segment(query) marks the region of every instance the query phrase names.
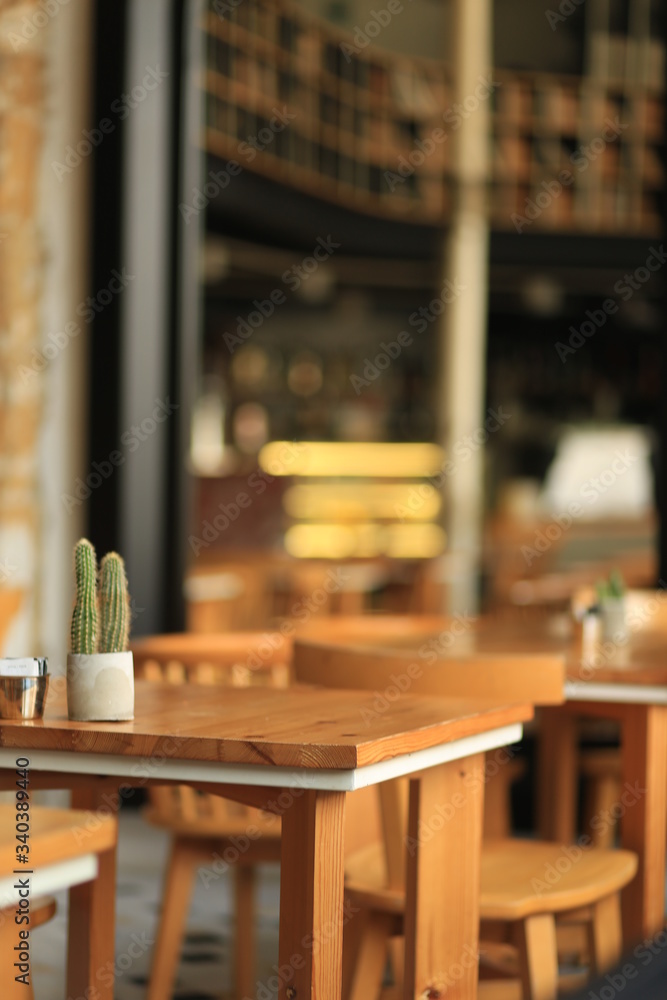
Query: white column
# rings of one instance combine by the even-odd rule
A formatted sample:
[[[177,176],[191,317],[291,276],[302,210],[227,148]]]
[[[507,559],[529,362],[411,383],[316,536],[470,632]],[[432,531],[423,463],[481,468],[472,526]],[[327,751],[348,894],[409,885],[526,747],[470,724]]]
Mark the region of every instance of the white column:
[[[91,21],[91,6],[88,0],[78,0],[77,4],[61,6],[46,27],[44,49],[46,85],[45,140],[43,152],[40,214],[45,253],[43,301],[42,342],[48,344],[48,334],[62,333],[70,323],[81,324],[79,308],[88,293],[88,192],[90,160],[83,160],[72,172],[58,175],[52,162],[63,163],[67,144],[77,145],[89,124]],[[38,625],[35,646],[12,649],[15,654],[33,652],[48,656],[51,673],[64,672],[73,594],[72,548],[83,531],[84,504],[68,509],[63,502],[63,495],[73,493],[77,476],[86,476],[88,329],[82,325],[81,334],[70,339],[43,371],[44,389],[39,459],[40,479],[41,533],[38,567]]]
[[[486,205],[492,78],[492,0],[455,0],[452,31],[453,104],[463,105],[459,128],[452,132],[453,204],[446,245],[444,278],[458,291],[443,316],[441,362],[439,385],[441,440],[449,457],[457,468],[445,479],[445,517],[448,542],[447,573],[450,611],[475,611],[478,601],[478,577],[482,540],[484,485],[484,447],[467,454],[463,449],[465,438],[484,423],[485,363],[488,284],[488,223]]]

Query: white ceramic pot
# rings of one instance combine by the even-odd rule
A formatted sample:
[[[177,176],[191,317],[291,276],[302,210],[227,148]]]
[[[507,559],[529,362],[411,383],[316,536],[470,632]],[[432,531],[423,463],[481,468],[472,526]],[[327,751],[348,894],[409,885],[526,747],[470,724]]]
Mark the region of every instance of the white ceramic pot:
[[[624,641],[627,636],[626,605],[625,598],[608,598],[602,601],[600,610],[601,614],[602,638],[606,641]]]
[[[127,652],[89,654],[69,654],[67,660],[67,698],[69,719],[76,721],[125,721],[134,719],[134,687],[133,654]]]

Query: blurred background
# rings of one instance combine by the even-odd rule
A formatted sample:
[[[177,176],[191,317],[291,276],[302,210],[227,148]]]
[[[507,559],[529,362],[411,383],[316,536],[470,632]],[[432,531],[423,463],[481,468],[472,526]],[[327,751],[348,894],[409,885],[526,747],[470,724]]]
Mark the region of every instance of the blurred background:
[[[40,652],[63,665],[71,597],[71,544],[85,531],[101,551],[116,548],[126,556],[137,634],[188,628],[264,627],[278,616],[368,610],[475,612],[478,608],[565,603],[574,588],[620,566],[630,586],[652,586],[667,573],[667,548],[660,533],[667,417],[661,387],[665,332],[664,161],[665,3],[659,0],[305,0],[113,0],[1,0],[0,5],[0,344],[2,348],[0,584],[16,596],[3,626],[5,653]]]

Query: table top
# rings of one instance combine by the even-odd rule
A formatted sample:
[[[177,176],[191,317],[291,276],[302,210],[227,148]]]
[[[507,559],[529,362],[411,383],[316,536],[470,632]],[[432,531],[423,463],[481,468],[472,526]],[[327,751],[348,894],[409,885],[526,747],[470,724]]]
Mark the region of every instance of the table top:
[[[308,643],[332,650],[365,651],[380,659],[383,655],[396,667],[413,659],[427,668],[475,658],[513,657],[560,655],[565,659],[566,693],[569,699],[584,698],[590,700],[647,700],[667,703],[667,628],[657,627],[648,610],[644,618],[640,614],[630,615],[627,639],[619,642],[598,640],[584,646],[580,629],[569,615],[521,616],[518,612],[459,619],[459,628],[452,628],[457,619],[424,619],[421,626],[418,615],[406,620],[406,627],[401,635],[399,616],[393,617],[384,629],[377,618],[365,632],[362,619],[355,619],[349,629],[318,636],[314,628],[307,636]],[[299,645],[297,641],[297,678],[312,682],[316,675],[299,669]],[[332,667],[338,663],[334,655],[328,660]],[[655,599],[660,605],[667,599],[661,595]],[[536,659],[534,669],[540,668]]]
[[[534,710],[527,704],[500,706],[481,699],[441,699],[406,695],[378,710],[375,694],[362,691],[330,690],[298,685],[287,689],[202,687],[194,685],[162,685],[137,680],[135,688],[135,719],[131,722],[112,723],[68,721],[63,691],[49,693],[44,719],[31,722],[0,721],[0,748],[85,754],[97,754],[109,757],[154,758],[161,754],[178,760],[305,769],[354,769],[486,733],[529,720]]]

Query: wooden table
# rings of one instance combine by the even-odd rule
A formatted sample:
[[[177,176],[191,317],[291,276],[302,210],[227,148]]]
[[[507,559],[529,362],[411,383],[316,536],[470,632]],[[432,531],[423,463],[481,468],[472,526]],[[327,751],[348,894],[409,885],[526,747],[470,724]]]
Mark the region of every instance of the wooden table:
[[[409,696],[368,720],[369,694],[298,687],[282,690],[164,686],[136,683],[136,720],[129,723],[69,723],[62,694],[49,699],[44,721],[31,723],[0,722],[0,766],[10,785],[17,755],[29,756],[32,787],[74,787],[74,805],[96,808],[110,779],[121,785],[184,783],[282,813],[279,1000],[336,1000],[340,997],[343,927],[354,916],[343,909],[343,822],[346,791],[411,774],[410,834],[415,844],[409,867],[406,945],[406,999],[437,991],[452,968],[461,969],[461,958],[477,951],[479,875],[485,751],[516,742],[533,710],[528,704],[500,707],[478,700],[447,700]],[[113,968],[115,864],[111,860],[99,869],[108,891],[93,898],[82,888],[72,890],[67,995],[112,1000],[112,986],[98,976],[100,965]],[[452,1000],[475,999],[477,970],[473,963],[447,992]],[[96,966],[81,961],[87,941],[95,941]],[[453,817],[439,823],[443,808],[453,804]],[[91,789],[91,776],[99,776],[99,782]]]
[[[351,685],[362,664],[354,659],[355,647],[367,666],[370,651],[381,671],[399,673],[412,662],[449,671],[452,683],[458,686],[471,657],[486,659],[486,669],[480,666],[481,688],[497,695],[511,674],[511,658],[523,654],[563,654],[566,662],[565,705],[542,710],[540,761],[541,834],[565,843],[574,841],[577,794],[576,717],[586,715],[620,722],[622,751],[622,779],[629,806],[622,804],[622,845],[639,855],[639,873],[623,894],[623,916],[626,945],[654,935],[664,927],[665,852],[667,843],[667,631],[650,625],[660,617],[656,611],[654,618],[648,612],[641,625],[631,629],[629,641],[622,645],[612,643],[584,651],[581,640],[574,637],[574,623],[566,616],[521,618],[516,614],[483,617],[463,628],[450,644],[451,620],[440,618],[438,656],[433,653],[438,636],[433,619],[421,626],[416,616],[402,634],[398,618],[387,624],[384,643],[379,639],[383,625],[377,621],[365,639],[361,618],[352,623],[346,635],[343,622],[338,624],[339,638],[329,635],[322,647],[322,669]],[[317,670],[299,671],[299,642],[296,649],[297,679],[317,681]],[[429,689],[429,669],[409,689],[416,694]],[[667,604],[667,595],[646,596],[660,606]],[[448,648],[443,648],[442,635],[447,636]]]

